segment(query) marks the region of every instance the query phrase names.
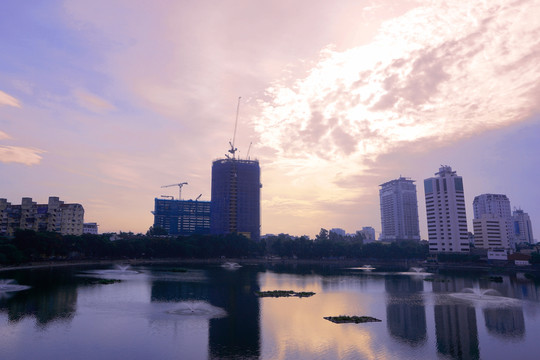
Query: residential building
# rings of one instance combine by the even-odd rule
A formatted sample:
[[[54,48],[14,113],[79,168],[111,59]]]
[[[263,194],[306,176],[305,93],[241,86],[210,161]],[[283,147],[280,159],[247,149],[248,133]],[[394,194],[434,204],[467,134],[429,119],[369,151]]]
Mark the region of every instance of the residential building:
[[[520,209],[514,209],[512,218],[513,224],[513,233],[516,244],[523,243],[534,244],[534,239],[532,231],[532,226],[530,218],[527,213]]]
[[[429,247],[430,252],[465,253],[470,250],[467,226],[467,220],[465,207],[464,190],[462,177],[457,175],[450,166],[441,166],[439,172],[435,173],[436,177],[429,178],[424,180],[424,184],[426,207]]]
[[[154,214],[154,228],[158,227],[163,229],[170,235],[181,235],[183,236],[195,234],[210,234],[210,213],[211,203],[208,201],[186,200],[179,200],[161,199],[155,198],[155,209],[152,213]]]
[[[38,204],[30,198],[26,197],[22,198],[21,205],[13,205],[5,199],[0,199],[0,235],[13,235],[16,229],[39,231],[45,231],[58,232],[64,235],[80,235],[83,233],[84,209],[81,204],[66,204],[57,197],[49,197],[48,204]]]
[[[84,223],[83,226],[83,234],[93,234],[97,235],[98,233],[98,224],[94,222],[90,223]]]
[[[258,160],[242,160],[234,158],[216,159],[212,165],[211,213],[211,234],[220,234],[238,233],[257,241],[260,239],[260,190],[262,186],[260,182],[260,169]]]
[[[380,200],[381,221],[382,229],[380,236],[381,241],[413,240],[418,241],[420,240],[416,186],[413,180],[404,177],[400,177],[380,185],[381,189],[379,190]]]

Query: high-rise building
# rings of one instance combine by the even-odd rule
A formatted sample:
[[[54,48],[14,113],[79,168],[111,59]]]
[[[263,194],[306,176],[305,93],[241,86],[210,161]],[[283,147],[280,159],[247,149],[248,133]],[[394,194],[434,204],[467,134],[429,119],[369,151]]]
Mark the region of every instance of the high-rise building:
[[[474,241],[474,247],[488,249],[506,249],[511,247],[510,237],[508,235],[508,219],[492,214],[483,213],[479,219],[473,219]]]
[[[380,241],[413,240],[420,241],[416,185],[413,180],[403,177],[379,185],[382,187],[379,191],[380,197],[381,222],[382,228],[380,237]]]
[[[260,190],[262,186],[260,182],[260,169],[258,160],[243,160],[234,158],[215,160],[212,165],[211,213],[211,234],[222,234],[237,233],[258,241],[260,237]]]
[[[502,194],[483,194],[475,197],[473,203],[474,219],[480,219],[482,214],[488,214],[495,215],[502,218],[510,218],[512,215],[511,210],[510,201],[506,195]]]
[[[513,227],[514,231],[513,233],[516,244],[522,243],[526,243],[533,244],[534,240],[532,230],[532,226],[531,221],[529,215],[520,209],[513,210]]]
[[[22,198],[21,205],[13,205],[5,199],[0,199],[0,235],[13,235],[16,229],[26,230],[58,232],[64,235],[80,235],[83,233],[84,213],[84,209],[82,205],[78,204],[66,204],[57,197],[49,197],[48,204],[38,204],[32,201],[32,198]]]
[[[512,238],[511,227],[512,223],[510,201],[506,195],[502,194],[483,194],[475,197],[473,202],[474,220],[473,218],[474,241],[475,247],[488,249],[503,248],[507,248],[512,247]]]
[[[436,177],[429,178],[424,180],[429,246],[430,252],[469,252],[469,245],[463,183],[462,177],[458,176],[454,170],[449,166],[441,166],[438,173],[435,173]]]
[[[181,235],[183,236],[195,234],[210,234],[210,213],[211,203],[208,201],[186,200],[179,200],[161,199],[155,198],[154,223],[154,228],[162,228],[170,235]]]

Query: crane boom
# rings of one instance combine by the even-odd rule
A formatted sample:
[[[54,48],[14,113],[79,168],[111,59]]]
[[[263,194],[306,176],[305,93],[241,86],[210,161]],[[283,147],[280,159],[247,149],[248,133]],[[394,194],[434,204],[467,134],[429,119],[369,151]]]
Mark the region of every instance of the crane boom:
[[[181,200],[181,192],[183,185],[188,185],[188,183],[186,182],[182,182],[182,183],[167,185],[161,186],[161,188],[165,188],[169,187],[178,186],[179,188],[179,195],[178,200]]]
[[[238,119],[239,113],[239,109],[241,97],[238,97],[237,109],[236,116],[235,124],[232,142],[229,142],[231,149],[227,151],[232,154],[233,159],[234,159],[237,148],[234,147],[235,143],[235,139],[237,130]]]

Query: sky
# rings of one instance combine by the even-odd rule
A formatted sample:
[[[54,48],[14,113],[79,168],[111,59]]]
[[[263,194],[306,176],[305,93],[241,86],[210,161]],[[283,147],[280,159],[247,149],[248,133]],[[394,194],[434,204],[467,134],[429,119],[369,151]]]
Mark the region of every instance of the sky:
[[[101,232],[125,231],[146,232],[153,223],[154,198],[166,195],[178,196],[178,188],[161,186],[183,182],[182,199],[210,200],[211,161],[225,156],[233,137],[238,97],[241,101],[235,143],[239,156],[259,160],[261,168],[261,233],[286,233],[313,237],[322,228],[342,228],[351,233],[370,225],[380,232],[379,185],[403,175],[417,181],[421,237],[427,238],[423,179],[433,176],[441,165],[449,165],[463,178],[470,232],[473,197],[485,193],[507,194],[513,207],[521,208],[531,216],[535,238],[540,238],[540,9],[540,0],[439,1],[285,0],[262,1],[120,0],[114,1],[4,0],[0,5],[0,197],[19,205],[23,196],[45,204],[50,195],[85,207],[85,222],[98,222]]]

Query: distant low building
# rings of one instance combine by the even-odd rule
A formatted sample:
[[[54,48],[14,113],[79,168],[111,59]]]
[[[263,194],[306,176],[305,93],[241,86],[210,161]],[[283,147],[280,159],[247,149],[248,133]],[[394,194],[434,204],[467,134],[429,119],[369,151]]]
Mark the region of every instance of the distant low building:
[[[508,250],[503,248],[494,248],[488,250],[487,255],[488,260],[499,260],[504,261],[508,260]]]
[[[358,231],[360,233],[364,236],[364,243],[368,243],[373,242],[376,240],[375,230],[373,227],[367,226],[365,227],[363,227],[362,230]]]
[[[0,235],[5,235],[12,236],[17,229],[39,231],[45,231],[58,232],[64,235],[80,235],[83,233],[84,213],[84,209],[82,205],[75,203],[66,204],[57,197],[49,197],[48,204],[38,204],[32,201],[32,198],[26,197],[21,199],[21,205],[13,205],[5,199],[0,199]]]
[[[98,234],[98,224],[94,222],[92,223],[84,223],[83,226],[83,234]]]
[[[332,232],[333,232],[333,233],[341,236],[345,236],[346,235],[346,231],[344,229],[338,228],[333,228],[329,231]]]

